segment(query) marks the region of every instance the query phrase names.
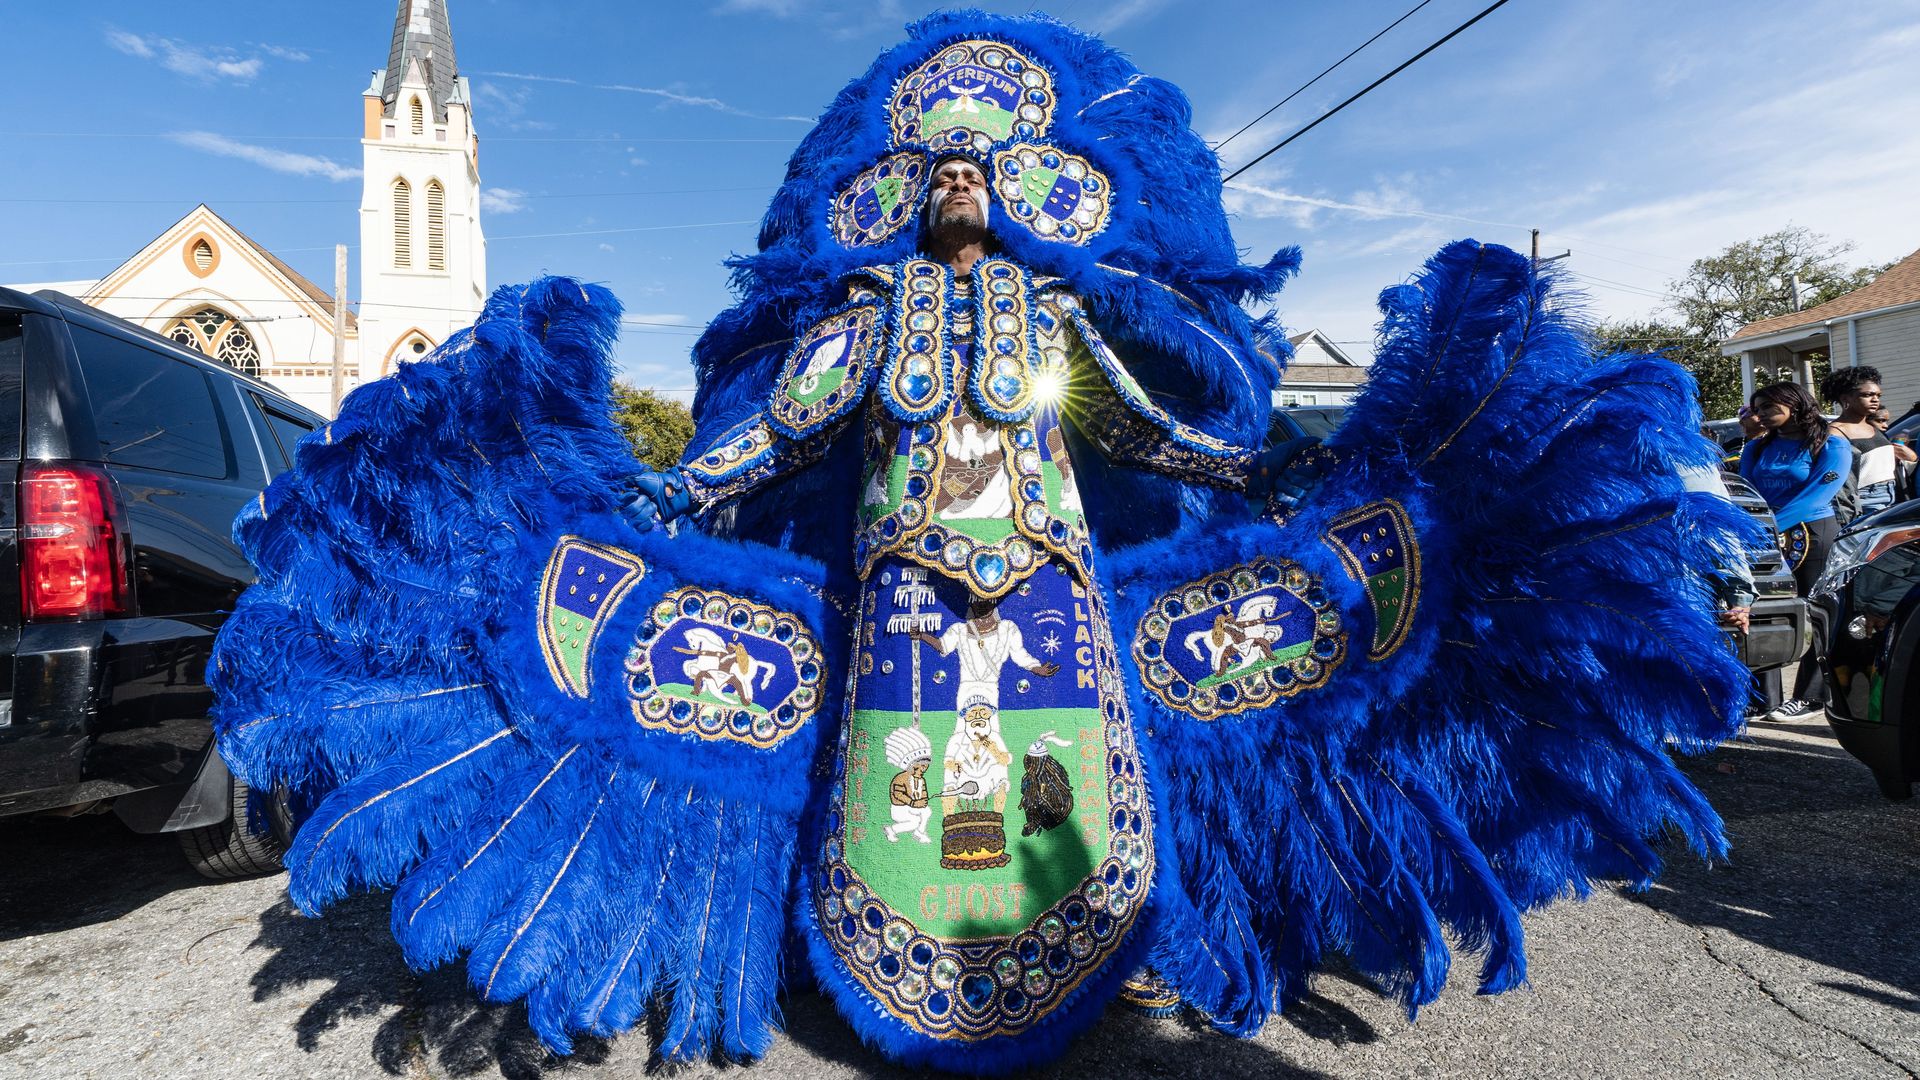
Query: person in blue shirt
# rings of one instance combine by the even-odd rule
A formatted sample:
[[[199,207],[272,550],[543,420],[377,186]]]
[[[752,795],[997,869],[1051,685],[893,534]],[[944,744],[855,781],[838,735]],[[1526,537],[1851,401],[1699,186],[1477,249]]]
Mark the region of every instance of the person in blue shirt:
[[[1833,502],[1851,473],[1853,450],[1848,440],[1834,432],[1805,388],[1790,382],[1779,382],[1756,391],[1750,402],[1752,413],[1766,430],[1743,449],[1739,472],[1767,501],[1775,515],[1782,548],[1801,595],[1806,597],[1823,570],[1838,529]],[[1826,699],[1826,690],[1813,643],[1800,663],[1793,696],[1770,714],[1781,720],[1799,719],[1819,712]]]

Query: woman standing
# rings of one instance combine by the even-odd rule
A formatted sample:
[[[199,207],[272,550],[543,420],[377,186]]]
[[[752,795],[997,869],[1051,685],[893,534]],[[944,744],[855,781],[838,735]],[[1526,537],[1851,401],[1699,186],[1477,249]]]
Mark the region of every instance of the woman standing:
[[[1847,439],[1853,450],[1852,483],[1835,506],[1840,524],[1878,512],[1895,502],[1895,482],[1898,463],[1915,459],[1914,451],[1889,441],[1883,428],[1873,423],[1874,416],[1881,411],[1880,372],[1870,366],[1836,369],[1821,383],[1822,395],[1839,409],[1839,415],[1831,425],[1833,432]]]
[[[1806,597],[1823,569],[1838,528],[1833,503],[1850,475],[1853,450],[1847,439],[1832,431],[1810,394],[1797,384],[1782,381],[1755,392],[1749,405],[1766,432],[1748,444],[1741,456],[1740,474],[1766,499],[1776,518],[1782,549],[1802,597]],[[1819,711],[1827,698],[1816,655],[1817,641],[1801,659],[1793,697],[1770,714],[1777,719],[1798,719]]]

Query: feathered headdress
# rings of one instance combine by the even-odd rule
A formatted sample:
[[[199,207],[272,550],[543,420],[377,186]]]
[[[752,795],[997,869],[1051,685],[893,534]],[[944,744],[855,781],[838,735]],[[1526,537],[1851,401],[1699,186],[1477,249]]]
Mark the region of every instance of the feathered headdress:
[[[762,224],[758,253],[731,261],[740,303],[717,319],[695,350],[701,385],[695,413],[702,423],[732,417],[748,397],[763,397],[773,372],[739,358],[757,345],[790,335],[796,323],[839,299],[839,280],[857,267],[894,262],[916,253],[929,175],[937,160],[959,153],[977,162],[989,178],[994,236],[1006,252],[1038,273],[1067,279],[1147,387],[1183,388],[1169,408],[1223,437],[1255,438],[1264,430],[1272,389],[1288,350],[1271,319],[1251,320],[1239,305],[1271,296],[1298,265],[1298,250],[1288,247],[1263,266],[1242,265],[1223,210],[1218,158],[1190,127],[1190,106],[1179,88],[1147,75],[1102,41],[1043,15],[1009,17],[967,10],[934,14],[908,27],[908,37],[842,90],[798,147]]]

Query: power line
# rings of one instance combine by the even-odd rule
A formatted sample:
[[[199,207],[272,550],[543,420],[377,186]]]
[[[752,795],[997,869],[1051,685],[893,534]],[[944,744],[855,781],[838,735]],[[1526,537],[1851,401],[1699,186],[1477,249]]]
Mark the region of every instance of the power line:
[[[188,202],[227,205],[342,205],[359,204],[360,198],[316,199],[239,199],[192,197],[173,199],[93,199],[0,197],[0,203],[102,205],[176,205]],[[766,190],[764,184],[723,188],[694,188],[647,190],[617,192],[513,193],[513,200],[601,198],[730,193]]]
[[[488,243],[507,241],[561,237],[629,234],[636,233],[759,224],[754,218],[727,221],[574,231],[568,232],[496,236],[486,238]],[[118,263],[126,261],[127,255],[41,260],[20,260],[0,262],[0,266],[50,265],[112,261]],[[321,245],[308,247],[272,248],[274,254],[332,251],[336,245]],[[350,250],[358,251],[358,245],[347,245]]]
[[[1216,152],[1233,140],[1262,121],[1360,52],[1429,4],[1432,0],[1422,0],[1418,4],[1334,63],[1238,130],[1212,146]]]
[[[1225,180],[1230,181],[1340,112],[1353,103],[1506,4],[1510,0],[1495,0],[1495,2],[1409,59],[1368,85],[1316,119],[1228,175]]]
[[[487,136],[480,139],[484,143],[656,143],[679,144],[770,144],[791,145],[793,140],[774,138],[660,137],[622,136],[572,137]],[[176,140],[179,133],[164,132],[0,131],[0,137],[9,138],[43,137],[58,138],[106,138],[121,139],[142,138]],[[281,133],[241,135],[210,133],[230,140],[289,141],[362,142],[361,137],[338,135],[290,135]]]
[[[263,304],[298,303],[300,298],[288,296],[270,297],[196,297],[191,295],[177,296],[142,296],[115,293],[110,299],[162,302],[177,299],[188,305],[208,305],[219,306],[221,302],[236,304]],[[692,324],[632,318],[621,318],[620,325],[633,327],[662,328],[643,332],[696,335],[704,332],[703,328]],[[446,314],[450,309],[443,305],[404,304],[377,302],[370,306],[377,309],[434,311]],[[349,306],[358,308],[367,306],[363,298],[357,301],[348,301]],[[305,315],[269,316],[274,320],[281,318],[311,318]],[[258,317],[254,317],[254,321],[263,321]]]

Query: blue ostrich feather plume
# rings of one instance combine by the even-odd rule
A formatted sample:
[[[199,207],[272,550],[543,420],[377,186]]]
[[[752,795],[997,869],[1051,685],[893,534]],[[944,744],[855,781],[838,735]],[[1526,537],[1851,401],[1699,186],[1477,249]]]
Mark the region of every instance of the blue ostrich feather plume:
[[[1323,586],[1360,654],[1374,617],[1367,593],[1322,537],[1338,515],[1391,498],[1410,520],[1421,570],[1412,627],[1396,651],[1377,661],[1350,654],[1321,688],[1203,725],[1175,711],[1133,679],[1135,715],[1144,719],[1171,881],[1159,903],[1161,972],[1228,1030],[1253,1030],[1270,1003],[1219,977],[1221,955],[1262,966],[1282,1002],[1301,996],[1313,971],[1339,952],[1415,1011],[1440,993],[1456,943],[1479,956],[1482,992],[1507,990],[1526,978],[1519,912],[1613,879],[1644,887],[1661,868],[1660,839],[1671,831],[1710,860],[1727,853],[1721,821],[1671,758],[1713,746],[1739,729],[1749,678],[1715,622],[1705,580],[1730,553],[1757,539],[1746,516],[1726,501],[1685,491],[1676,469],[1713,463],[1688,376],[1671,362],[1640,355],[1593,356],[1574,306],[1520,254],[1467,241],[1444,248],[1411,283],[1383,293],[1384,339],[1368,384],[1329,443],[1341,456],[1325,484],[1286,523],[1191,529],[1110,557],[1106,581],[1123,634],[1172,587],[1263,555],[1291,560]]]

